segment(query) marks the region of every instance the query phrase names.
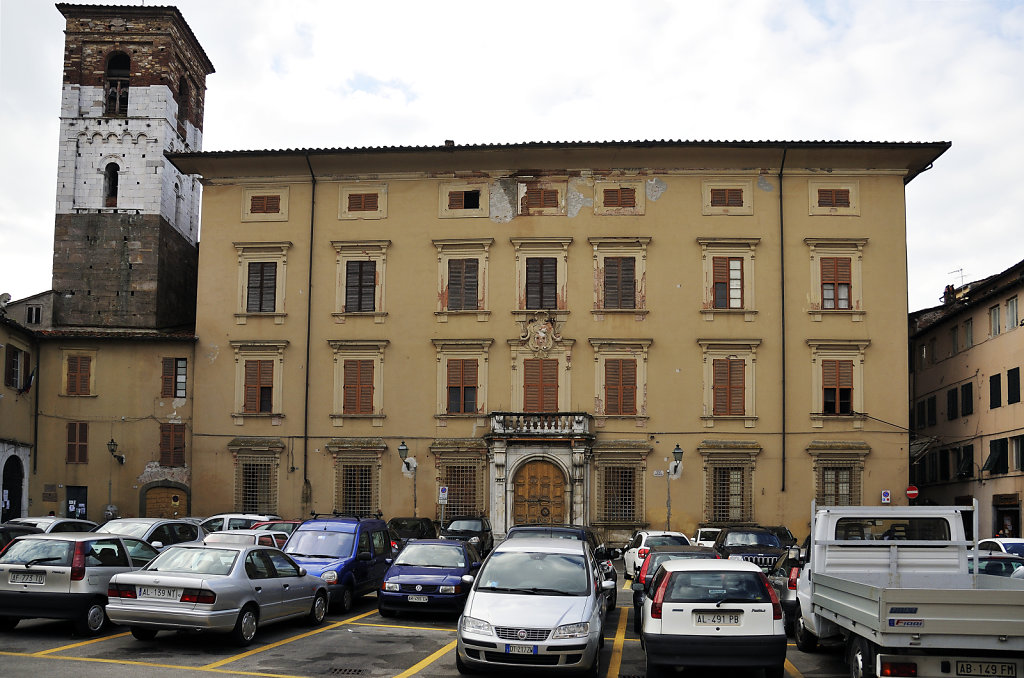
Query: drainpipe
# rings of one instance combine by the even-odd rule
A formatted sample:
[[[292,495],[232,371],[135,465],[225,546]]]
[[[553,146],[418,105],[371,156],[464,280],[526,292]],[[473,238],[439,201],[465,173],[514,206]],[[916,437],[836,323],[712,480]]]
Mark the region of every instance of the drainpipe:
[[[786,275],[783,197],[783,171],[786,159],[787,147],[783,146],[778,176],[779,190],[780,274],[781,292],[780,296],[781,302],[780,316],[781,320],[781,480],[780,492],[786,491],[787,416],[787,398],[786,377],[787,371],[786,352],[787,348],[786,321],[786,288],[785,281]]]
[[[307,151],[304,155],[311,179],[310,221],[309,228],[310,235],[308,245],[309,252],[307,274],[307,305],[305,351],[305,376],[304,380],[302,453],[303,457],[303,483],[301,500],[303,505],[303,516],[309,511],[311,504],[311,488],[308,472],[308,447],[309,413],[310,369],[312,292],[313,278],[312,273],[314,242],[315,204],[316,178]]]

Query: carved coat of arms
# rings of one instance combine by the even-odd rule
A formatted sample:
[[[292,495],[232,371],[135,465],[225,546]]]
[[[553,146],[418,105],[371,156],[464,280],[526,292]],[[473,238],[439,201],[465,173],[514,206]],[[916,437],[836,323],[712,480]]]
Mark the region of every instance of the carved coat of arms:
[[[555,343],[561,340],[561,336],[557,333],[553,318],[536,318],[527,322],[521,338],[529,349],[540,356],[545,356],[554,347]]]

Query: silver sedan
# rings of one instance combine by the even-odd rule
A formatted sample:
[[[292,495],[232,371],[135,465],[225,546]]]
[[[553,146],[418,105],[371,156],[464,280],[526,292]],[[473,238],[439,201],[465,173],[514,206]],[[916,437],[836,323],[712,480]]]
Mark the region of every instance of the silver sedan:
[[[260,624],[305,616],[311,625],[320,625],[326,614],[329,600],[326,585],[322,579],[308,574],[283,552],[266,546],[218,544],[214,546],[176,546],[168,548],[141,570],[111,577],[108,593],[107,615],[112,622],[128,626],[133,636],[140,640],[152,640],[160,630],[209,630],[230,632],[236,643],[244,646],[252,641]]]

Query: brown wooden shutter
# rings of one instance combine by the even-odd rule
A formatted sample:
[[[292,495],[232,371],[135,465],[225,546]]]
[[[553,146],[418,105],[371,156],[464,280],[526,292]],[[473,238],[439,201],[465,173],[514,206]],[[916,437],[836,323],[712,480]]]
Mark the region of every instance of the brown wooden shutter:
[[[821,266],[821,281],[823,284],[836,283],[836,263],[837,259],[833,257],[823,257],[820,262]]]
[[[745,414],[745,361],[741,359],[714,359],[713,364],[713,415],[718,416],[733,415],[737,416]]]
[[[557,208],[559,204],[558,199],[558,189],[545,189],[538,186],[528,186],[522,200],[523,207],[528,211],[529,209],[552,208]]]
[[[825,389],[838,387],[838,361],[834,360],[822,360],[822,382]]]
[[[728,287],[729,279],[729,257],[713,257],[713,284],[723,283]]]
[[[69,422],[67,425],[67,442],[66,463],[83,463],[87,462],[88,429],[88,423],[84,422]]]
[[[713,413],[716,417],[728,414],[729,398],[728,390],[729,376],[729,363],[728,359],[715,359],[713,362]]]
[[[839,360],[837,367],[837,372],[838,386],[841,388],[853,388],[853,361],[849,360]]]
[[[17,366],[16,361],[17,357],[16,352],[8,343],[5,358],[5,385],[14,388],[18,388],[20,385],[16,383],[16,368]]]
[[[541,394],[540,390],[541,370],[541,360],[537,359],[526,359],[523,364],[524,370],[524,404],[523,408],[525,412],[537,412],[541,411]]]
[[[730,390],[729,399],[729,415],[743,415],[745,412],[745,361],[738,359],[729,359],[729,386]]]
[[[818,207],[842,207],[847,208],[851,206],[850,199],[850,189],[818,189]]]
[[[607,414],[622,414],[621,365],[622,361],[617,359],[608,359],[605,363],[605,410]]]
[[[67,395],[90,395],[90,378],[91,358],[87,356],[69,356],[67,363],[68,368],[67,381]]]
[[[172,439],[172,424],[160,424],[160,440],[159,444],[160,458],[160,466],[173,466],[172,459],[172,450],[173,446]]]
[[[250,213],[254,214],[263,213],[268,213],[275,214],[280,212],[280,204],[281,200],[280,195],[255,195],[251,196],[250,209]]]
[[[835,282],[848,284],[851,283],[852,275],[852,260],[848,257],[840,257],[835,259]]]
[[[603,203],[604,207],[618,207],[631,208],[636,206],[635,188],[622,188],[613,189],[605,189],[603,193]]]
[[[27,352],[20,352],[20,355],[23,356],[23,363],[21,369],[20,380],[21,382],[18,386],[19,392],[23,391],[27,391],[30,385],[32,377],[31,362],[31,354]]]
[[[524,363],[524,412],[540,412],[557,411],[558,404],[558,361],[553,359],[526,359]]]
[[[616,257],[608,257],[604,259],[604,308],[620,308],[619,303],[622,295],[621,274],[621,259]]]
[[[246,360],[244,368],[244,393],[243,412],[250,413],[254,413],[259,411],[259,393],[260,361],[254,360]]]
[[[553,412],[558,410],[558,361],[550,359],[542,360],[541,390],[542,398],[541,406],[543,411],[548,411]]]
[[[161,397],[165,397],[170,398],[175,396],[175,381],[176,377],[175,370],[175,359],[171,358],[162,358],[161,383]]]
[[[448,210],[460,210],[465,208],[465,191],[450,191],[448,195],[449,198],[448,203]]]
[[[344,360],[343,414],[373,414],[373,375],[374,365],[373,360]]]
[[[711,188],[711,206],[716,207],[743,207],[743,190],[738,188],[722,189]]]
[[[373,212],[378,211],[379,202],[378,193],[375,192],[371,193],[351,193],[348,197],[348,212],[363,211],[368,211]]]

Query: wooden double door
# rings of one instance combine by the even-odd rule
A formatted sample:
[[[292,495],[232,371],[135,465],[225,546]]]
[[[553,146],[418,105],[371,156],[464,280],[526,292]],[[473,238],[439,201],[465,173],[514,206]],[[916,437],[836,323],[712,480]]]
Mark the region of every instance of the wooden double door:
[[[527,462],[517,470],[514,480],[513,524],[561,524],[567,522],[566,499],[566,479],[560,468],[550,461],[540,459]]]

